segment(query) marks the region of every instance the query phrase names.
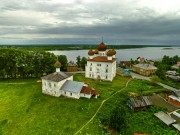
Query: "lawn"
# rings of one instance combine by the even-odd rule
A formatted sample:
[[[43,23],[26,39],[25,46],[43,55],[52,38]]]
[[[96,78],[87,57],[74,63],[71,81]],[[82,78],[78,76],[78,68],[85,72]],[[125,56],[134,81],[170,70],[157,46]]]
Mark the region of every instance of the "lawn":
[[[101,96],[97,99],[88,99],[82,98],[78,100],[76,99],[72,99],[64,97],[60,97],[58,98],[45,95],[41,93],[41,83],[37,82],[38,79],[24,79],[10,80],[0,81],[0,108],[1,106],[0,113],[0,134],[14,135],[25,134],[68,134],[72,134],[76,132],[84,123],[90,119],[100,105],[101,101],[118,90],[125,86],[126,82],[127,82],[128,78],[116,77],[114,81],[117,83],[105,82],[98,82],[94,80],[90,79],[85,79],[83,74],[75,74],[74,80],[78,81],[83,81],[90,85],[94,87],[99,91]]]
[[[84,78],[84,74],[76,74],[73,79],[77,81],[82,81],[88,84],[96,89],[100,92],[100,97],[97,99],[90,99],[82,98],[78,100],[64,97],[60,97],[58,98],[45,95],[41,93],[41,83],[36,81],[39,79],[8,80],[4,81],[0,81],[0,108],[0,134],[7,135],[30,135],[35,134],[39,135],[44,134],[48,134],[57,135],[55,134],[68,135],[73,134],[79,130],[94,114],[100,105],[102,101],[117,91],[125,87],[126,83],[130,78],[126,77],[116,76],[113,82],[97,81],[92,79],[88,79]],[[129,97],[128,98],[127,92],[131,90],[135,91],[139,91],[139,87],[145,83],[139,80],[134,80],[129,83],[129,87],[118,93],[108,100],[104,104],[97,115],[92,122],[89,123],[79,134],[108,134],[108,131],[105,127],[103,123],[106,123],[111,112],[114,107],[119,104],[125,105],[125,103]],[[134,132],[153,133],[159,134],[164,129],[164,133],[170,132],[175,133],[175,131],[165,126],[160,122],[153,116],[152,110],[145,112],[134,113],[127,108],[128,120],[128,125],[127,130],[129,131],[123,134],[130,134]],[[156,89],[163,90],[158,86],[152,86],[147,83],[144,90],[151,90]],[[152,125],[156,125],[152,132],[150,126]],[[139,128],[144,125],[144,128]],[[143,122],[147,125],[141,123]]]

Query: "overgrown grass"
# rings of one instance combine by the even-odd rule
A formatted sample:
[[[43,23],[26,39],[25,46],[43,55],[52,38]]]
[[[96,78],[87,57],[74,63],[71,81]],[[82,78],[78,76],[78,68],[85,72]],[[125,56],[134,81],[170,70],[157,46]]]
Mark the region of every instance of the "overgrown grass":
[[[73,134],[79,130],[94,114],[96,112],[102,101],[117,91],[125,87],[125,85],[129,78],[118,76],[112,82],[98,81],[91,79],[84,78],[84,74],[76,74],[73,79],[77,81],[82,81],[88,84],[96,89],[100,92],[100,97],[97,99],[92,99],[80,98],[79,100],[63,97],[58,98],[42,94],[41,91],[41,84],[36,81],[40,79],[31,79],[0,81],[0,134],[7,135],[30,135],[35,134],[39,135],[44,134],[50,134],[57,135],[55,134],[68,135]],[[127,91],[133,90],[138,92],[141,85],[144,85],[147,90],[162,89],[158,86],[152,86],[148,83],[140,80],[133,80],[125,90],[115,95],[104,104],[100,110],[100,111],[93,121],[86,126],[82,131],[81,134],[109,134],[103,124],[108,122],[109,115],[114,107],[119,104],[123,104],[124,105],[128,98]],[[152,133],[150,128],[150,124],[156,125],[156,128],[153,129],[156,134],[160,133],[157,128],[158,123],[161,128],[160,128],[174,133],[174,130],[168,128],[162,125],[158,120],[154,118],[153,114],[150,110],[146,113],[134,113],[127,108],[127,113],[132,117],[128,118],[129,123],[128,128],[129,132],[124,133],[132,133],[136,131],[144,133]],[[138,127],[142,126],[142,119],[147,124],[142,130]],[[147,83],[145,86],[143,83]]]
[[[60,97],[58,98],[49,96],[41,93],[41,84],[36,81],[40,79],[26,79],[8,80],[0,81],[0,108],[1,106],[0,113],[0,134],[16,135],[23,134],[68,134],[72,134],[76,132],[84,123],[90,119],[100,105],[101,101],[121,88],[124,87],[128,78],[116,77],[115,82],[117,83],[105,82],[98,82],[94,80],[90,79],[85,79],[83,74],[78,74],[74,76],[74,80],[81,81],[85,82],[99,91],[101,96],[97,99],[90,99],[82,98],[78,100],[64,97]]]

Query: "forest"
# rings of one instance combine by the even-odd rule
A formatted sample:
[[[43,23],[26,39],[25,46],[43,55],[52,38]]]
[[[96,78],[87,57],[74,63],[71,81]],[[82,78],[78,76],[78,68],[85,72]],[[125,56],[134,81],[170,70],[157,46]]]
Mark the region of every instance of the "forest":
[[[43,74],[47,74],[53,72],[54,70],[54,64],[57,58],[56,57],[54,54],[43,51],[28,51],[23,49],[5,48],[1,48],[0,51],[0,78],[18,78],[35,77],[39,77],[43,75]]]

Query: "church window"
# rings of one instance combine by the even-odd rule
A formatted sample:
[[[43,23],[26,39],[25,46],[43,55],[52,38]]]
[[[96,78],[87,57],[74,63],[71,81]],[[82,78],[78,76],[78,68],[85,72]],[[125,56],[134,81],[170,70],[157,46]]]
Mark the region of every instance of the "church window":
[[[51,88],[51,83],[49,83],[49,87]]]
[[[108,69],[106,69],[106,73],[108,73]]]

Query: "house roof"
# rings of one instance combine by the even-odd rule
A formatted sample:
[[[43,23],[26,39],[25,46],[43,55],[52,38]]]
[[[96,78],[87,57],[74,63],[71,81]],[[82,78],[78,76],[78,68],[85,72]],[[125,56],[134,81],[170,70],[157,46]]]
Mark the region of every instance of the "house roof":
[[[167,114],[161,111],[160,112],[153,114],[167,125],[169,126],[170,125],[175,122],[177,121],[171,117]]]
[[[180,98],[180,90],[173,90],[173,91],[178,98]]]
[[[67,78],[73,75],[72,73],[67,73],[59,72],[55,72],[46,76],[41,77],[41,79],[48,80],[56,82],[58,82]]]
[[[172,126],[176,128],[176,129],[180,131],[180,123],[176,124],[172,124]]]
[[[131,103],[133,107],[143,107],[152,105],[152,101],[150,100],[149,96],[141,96],[143,97],[130,98]]]
[[[140,63],[132,66],[136,67],[146,70],[156,70],[157,68],[156,67],[149,64],[144,64],[146,63],[142,64]]]
[[[91,88],[87,86],[83,86],[82,91],[81,89],[81,93],[87,94],[98,95],[99,95],[99,92],[95,90],[94,90]]]
[[[84,84],[83,82],[79,82],[75,81],[67,80],[63,85],[61,88],[61,90],[70,92],[75,93],[80,93],[81,90]]]
[[[77,64],[71,61],[68,63],[67,62],[67,66],[77,66]]]
[[[113,58],[111,59],[113,60],[107,60],[109,59],[105,56],[97,56],[92,59],[88,59],[87,61],[101,62],[110,62],[111,63],[115,61],[117,59]]]

